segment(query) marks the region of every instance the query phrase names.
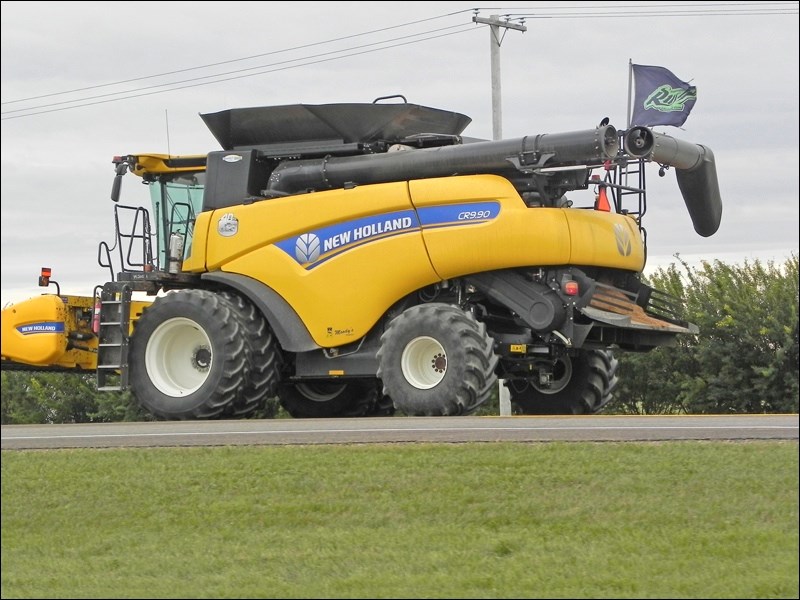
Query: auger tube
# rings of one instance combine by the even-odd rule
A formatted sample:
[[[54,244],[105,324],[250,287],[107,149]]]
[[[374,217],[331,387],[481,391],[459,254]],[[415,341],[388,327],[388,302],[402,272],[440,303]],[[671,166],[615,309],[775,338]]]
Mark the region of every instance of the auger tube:
[[[370,155],[346,157],[327,157],[319,159],[285,161],[276,167],[270,176],[266,193],[295,193],[305,190],[319,190],[340,188],[346,185],[369,184],[457,175],[517,173],[521,170],[579,164],[600,164],[616,156],[619,145],[616,129],[609,124],[595,129],[565,133],[532,135],[515,139],[447,146],[405,152],[401,151]]]

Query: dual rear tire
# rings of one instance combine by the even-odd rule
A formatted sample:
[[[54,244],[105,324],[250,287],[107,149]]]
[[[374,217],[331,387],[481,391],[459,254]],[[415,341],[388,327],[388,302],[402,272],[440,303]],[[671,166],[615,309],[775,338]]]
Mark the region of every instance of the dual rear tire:
[[[134,395],[140,404],[156,417],[169,420],[208,419],[226,416],[244,417],[253,414],[275,390],[279,377],[280,355],[274,337],[262,316],[237,295],[201,290],[183,290],[170,293],[157,299],[138,320],[129,347],[130,384]]]
[[[618,383],[617,370],[618,362],[611,351],[597,350],[585,350],[573,356],[564,355],[556,359],[553,368],[553,377],[547,386],[542,385],[534,378],[526,380],[513,380],[506,382],[515,410],[523,414],[595,414],[601,412],[612,398]]]

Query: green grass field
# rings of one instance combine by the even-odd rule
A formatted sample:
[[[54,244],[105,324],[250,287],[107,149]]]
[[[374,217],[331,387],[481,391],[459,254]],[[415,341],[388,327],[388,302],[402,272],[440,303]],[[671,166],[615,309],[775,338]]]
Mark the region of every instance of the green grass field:
[[[2,452],[2,598],[798,598],[798,444],[794,442],[682,442],[672,443],[425,444],[31,451]]]

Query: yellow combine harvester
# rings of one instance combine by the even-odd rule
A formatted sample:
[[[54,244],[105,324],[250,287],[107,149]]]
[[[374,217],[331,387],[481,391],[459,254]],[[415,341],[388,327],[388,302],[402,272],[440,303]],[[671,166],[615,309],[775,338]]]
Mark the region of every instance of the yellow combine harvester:
[[[303,105],[234,109],[201,116],[224,150],[200,156],[129,155],[114,157],[115,244],[100,244],[100,261],[111,275],[91,299],[48,294],[3,310],[2,367],[96,369],[99,389],[131,389],[140,403],[159,418],[180,419],[250,416],[273,395],[295,417],[390,414],[395,408],[409,415],[468,415],[488,399],[499,377],[505,381],[517,411],[525,413],[593,413],[604,409],[617,383],[615,351],[644,351],[673,343],[677,335],[698,333],[695,326],[680,319],[678,301],[640,282],[646,258],[642,219],[646,209],[645,164],[673,167],[697,234],[709,236],[718,230],[722,210],[712,150],[639,127],[620,132],[607,123],[590,129],[496,141],[473,141],[460,136],[471,119],[461,114],[408,103]],[[151,190],[152,207],[119,205],[122,177],[129,171],[142,178]],[[588,206],[579,206],[567,195],[578,190],[595,191]],[[136,292],[156,297],[152,303],[133,300]]]

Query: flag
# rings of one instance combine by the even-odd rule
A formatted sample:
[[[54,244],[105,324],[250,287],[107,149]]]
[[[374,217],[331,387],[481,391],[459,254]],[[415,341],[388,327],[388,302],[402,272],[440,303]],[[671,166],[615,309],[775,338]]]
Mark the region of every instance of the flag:
[[[696,101],[696,87],[679,79],[670,71],[663,67],[632,64],[635,83],[635,90],[631,126],[671,126],[680,127],[686,120]]]

